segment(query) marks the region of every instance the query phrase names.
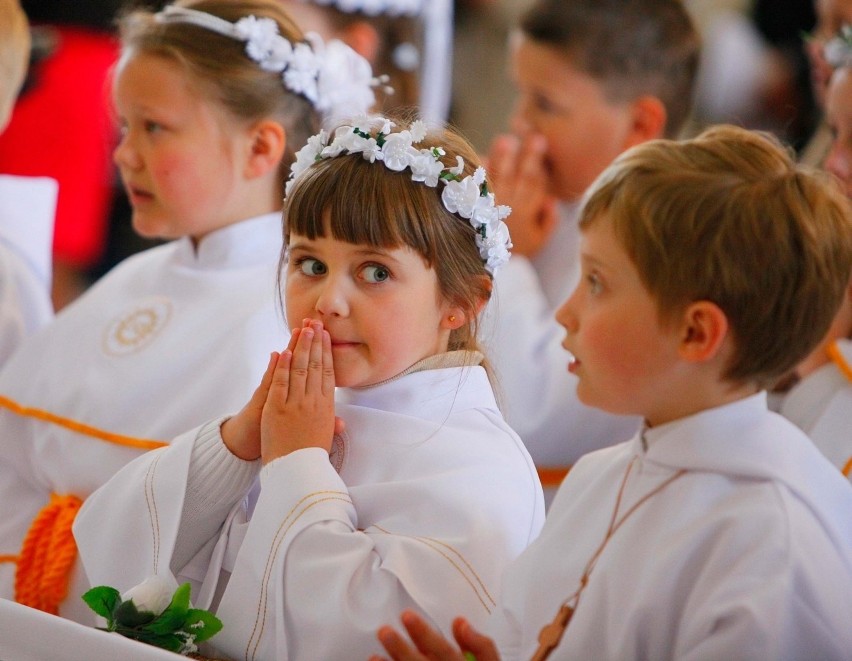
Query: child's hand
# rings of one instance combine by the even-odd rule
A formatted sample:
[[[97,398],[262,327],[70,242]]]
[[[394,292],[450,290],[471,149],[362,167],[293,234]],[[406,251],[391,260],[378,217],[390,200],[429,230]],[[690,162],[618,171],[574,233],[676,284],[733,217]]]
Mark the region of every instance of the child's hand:
[[[499,654],[492,640],[476,631],[464,618],[456,618],[453,623],[453,634],[459,648],[443,637],[441,633],[433,629],[418,615],[412,611],[405,611],[400,617],[413,645],[409,644],[399,633],[389,626],[382,627],[377,634],[379,640],[393,661],[427,661],[431,660],[454,661],[499,661]],[[369,661],[383,661],[382,657],[374,656]]]
[[[508,205],[512,208],[512,213],[506,220],[513,244],[512,253],[532,258],[546,244],[556,227],[558,220],[556,200],[549,192],[549,178],[544,159],[547,144],[541,135],[531,134],[522,138],[512,135],[500,135],[493,141],[488,157],[488,177],[489,185],[495,194],[497,203]]]
[[[261,453],[264,464],[301,448],[318,447],[330,452],[334,431],[340,431],[343,426],[334,417],[334,394],[335,386],[330,336],[319,321],[310,321],[302,328],[294,329],[288,349],[281,353],[276,364],[262,415],[261,426]]]
[[[261,456],[261,421],[262,413],[268,394],[277,361],[280,355],[274,351],[270,357],[270,361],[259,385],[246,405],[239,413],[225,421],[221,427],[221,435],[224,443],[233,454],[242,459],[250,461],[254,460]]]

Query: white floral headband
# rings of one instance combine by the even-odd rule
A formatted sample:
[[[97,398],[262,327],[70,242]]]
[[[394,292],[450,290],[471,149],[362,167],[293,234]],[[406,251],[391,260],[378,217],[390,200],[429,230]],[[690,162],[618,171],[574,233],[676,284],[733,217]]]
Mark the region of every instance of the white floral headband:
[[[386,14],[393,16],[398,16],[402,15],[413,16],[419,15],[423,8],[424,0],[301,0],[307,2],[323,6],[332,6],[341,11],[347,13],[360,12],[370,16]]]
[[[827,63],[834,68],[838,68],[852,65],[852,25],[845,24],[836,35],[825,44],[823,53]]]
[[[495,204],[494,194],[487,190],[485,169],[479,166],[472,175],[461,177],[465,164],[463,158],[458,155],[456,167],[445,168],[440,158],[446,152],[441,148],[417,149],[413,145],[422,141],[427,134],[426,125],[421,121],[414,121],[409,129],[393,133],[394,122],[381,117],[364,117],[335,129],[333,141],[329,142],[330,135],[324,130],[310,138],[307,143],[296,155],[286,187],[287,196],[301,175],[316,162],[346,154],[362,154],[363,158],[373,163],[380,160],[389,170],[400,172],[408,168],[412,174],[411,179],[434,188],[443,181],[442,202],[447,210],[467,220],[476,231],[476,243],[486,269],[493,274],[510,256],[509,250],[512,246],[507,225],[503,221],[511,212],[511,207]]]
[[[306,42],[292,43],[280,35],[277,22],[270,18],[246,16],[233,23],[208,13],[188,8],[171,5],[154,15],[158,23],[183,23],[192,24],[246,43],[245,53],[265,71],[280,72],[284,86],[289,90],[308,99],[318,111],[330,117],[350,116],[354,113],[367,112],[376,101],[372,88],[383,84],[386,79],[373,77],[370,64],[348,46],[337,40],[330,40],[326,43],[315,33],[305,34]]]

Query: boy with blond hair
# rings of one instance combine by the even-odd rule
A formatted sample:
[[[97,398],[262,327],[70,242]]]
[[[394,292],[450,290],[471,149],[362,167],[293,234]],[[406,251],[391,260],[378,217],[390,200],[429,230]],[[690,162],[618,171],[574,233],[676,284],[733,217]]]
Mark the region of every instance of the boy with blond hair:
[[[569,465],[586,452],[630,437],[640,423],[634,416],[614,416],[586,406],[576,398],[576,378],[565,372],[560,344],[563,334],[552,315],[578,282],[579,201],[586,188],[624,150],[651,139],[677,137],[689,114],[699,55],[699,38],[681,0],[537,0],[523,17],[513,43],[511,68],[519,98],[511,121],[514,135],[498,137],[489,155],[489,175],[499,201],[512,207],[513,259],[495,283],[494,330],[489,346],[505,397],[507,419],[522,437],[539,469]]]
[[[655,140],[626,152],[592,185],[582,214],[581,283],[558,312],[581,401],[608,411],[642,416],[645,425],[630,441],[586,455],[576,464],[557,494],[540,537],[507,569],[499,605],[488,623],[493,642],[459,619],[453,625],[458,644],[481,661],[505,659],[848,659],[852,643],[852,489],[801,430],[767,408],[764,387],[799,362],[823,337],[845,292],[852,255],[852,217],[844,194],[820,175],[801,170],[773,138],[726,126],[681,143]],[[394,659],[462,658],[460,651],[408,611],[402,618],[419,652],[387,626],[378,636]]]
[[[22,177],[0,174],[0,367],[23,339],[53,318],[53,308],[49,294],[51,283],[51,249],[57,186],[54,180],[41,177]],[[27,18],[17,0],[0,0],[0,134],[7,125],[28,67],[31,40]]]

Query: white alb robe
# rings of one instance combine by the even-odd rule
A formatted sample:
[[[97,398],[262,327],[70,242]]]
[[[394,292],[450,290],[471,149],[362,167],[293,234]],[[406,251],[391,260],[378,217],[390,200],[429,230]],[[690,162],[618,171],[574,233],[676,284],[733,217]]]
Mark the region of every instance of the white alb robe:
[[[217,420],[130,464],[87,500],[77,519],[74,530],[88,577],[94,582],[128,587],[155,573],[173,572],[179,581],[191,580],[195,605],[214,606],[225,627],[212,643],[229,658],[293,660],[364,658],[381,651],[374,634],[379,625],[395,620],[402,608],[415,608],[447,632],[457,612],[481,624],[494,606],[503,569],[537,536],[543,521],[542,495],[533,464],[520,439],[503,421],[484,370],[479,366],[435,369],[413,373],[367,389],[338,389],[336,414],[346,422],[345,434],[336,438],[331,457],[321,449],[302,449],[259,468],[259,462],[244,462],[231,455],[222,443]],[[260,469],[260,487],[245,497]]]
[[[28,177],[0,175],[0,366],[2,366],[23,340],[52,320],[54,314],[51,296],[52,272],[52,245],[58,184],[54,179],[43,177]]]
[[[577,588],[582,572],[606,536],[627,465],[636,457],[624,493],[618,517],[682,468],[688,472],[639,506],[614,533],[598,559],[569,626],[550,659],[655,659],[839,660],[852,658],[852,488],[798,428],[767,409],[763,393],[646,431],[647,451],[639,435],[623,444],[587,455],[574,466],[552,504],[542,534],[505,574],[500,607],[488,624],[506,661],[531,658],[540,632]]]
[[[567,371],[569,355],[560,345],[566,333],[554,318],[556,311],[575,289],[580,277],[579,252],[580,233],[578,204],[561,206],[559,224],[549,241],[532,260],[516,255],[496,273],[493,297],[487,308],[484,341],[504,395],[506,419],[523,439],[537,466],[569,466],[585,453],[629,439],[639,426],[639,417],[613,415],[585,405],[578,400],[576,393],[577,378]]]
[[[843,372],[837,363],[829,362],[807,376],[794,386],[783,398],[779,412],[790,420],[805,432],[825,456],[840,470],[845,470],[850,476],[849,465],[852,460],[852,376]],[[837,339],[835,345],[848,370],[852,364],[852,340]]]
[[[203,238],[196,251],[187,237],[140,253],[122,262],[71,305],[61,311],[50,325],[23,344],[0,373],[0,396],[112,433],[165,442],[213,417],[238,411],[248,400],[263,375],[271,351],[286,347],[287,335],[278,306],[276,287],[277,264],[282,243],[280,214],[272,213],[223,228]],[[33,519],[53,493],[85,498],[143,450],[114,444],[32,417],[22,417],[0,406],[0,503],[4,503],[0,526],[0,554],[16,555]],[[82,571],[77,571],[59,614],[86,623],[94,622],[93,614],[78,596],[88,588]],[[13,598],[14,564],[0,564],[0,597]]]

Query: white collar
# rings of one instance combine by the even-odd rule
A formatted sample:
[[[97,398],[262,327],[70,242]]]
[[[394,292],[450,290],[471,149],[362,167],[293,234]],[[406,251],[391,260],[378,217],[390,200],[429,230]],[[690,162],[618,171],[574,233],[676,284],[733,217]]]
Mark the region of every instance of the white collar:
[[[208,234],[195,247],[190,237],[184,237],[176,241],[176,259],[183,266],[200,270],[218,270],[224,268],[237,268],[256,265],[279,259],[283,240],[281,216],[281,212],[273,212],[231,224]]]

